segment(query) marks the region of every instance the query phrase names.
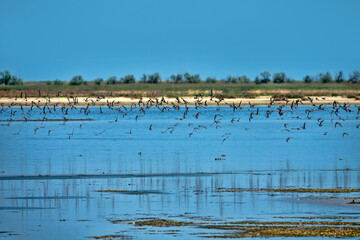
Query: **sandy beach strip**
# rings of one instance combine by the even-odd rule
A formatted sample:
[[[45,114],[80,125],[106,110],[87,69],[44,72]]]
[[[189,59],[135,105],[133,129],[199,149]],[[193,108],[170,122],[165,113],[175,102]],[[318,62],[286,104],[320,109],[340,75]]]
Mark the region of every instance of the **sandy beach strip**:
[[[12,105],[13,106],[31,106],[33,102],[40,106],[44,106],[46,104],[50,106],[57,105],[68,105],[85,106],[89,105],[92,106],[105,106],[110,103],[116,106],[129,106],[133,104],[139,104],[140,98],[114,97],[99,98],[93,97],[84,97],[70,98],[62,97],[46,98],[40,97],[16,98],[6,98],[0,98],[0,104],[4,106]],[[303,98],[301,103],[298,105],[314,105],[312,104],[321,105],[332,105],[334,101],[336,101],[341,104],[360,105],[360,100],[354,98],[338,97],[328,97],[324,98],[319,96],[311,96],[313,103],[307,98]],[[219,105],[232,105],[233,103],[237,105],[241,102],[241,105],[249,105],[250,103],[253,105],[269,105],[271,96],[261,96],[254,98],[230,98],[222,100]],[[200,100],[193,97],[184,97],[179,99],[181,105],[185,105],[183,99],[187,102],[188,105],[196,105],[194,104]],[[214,105],[218,105],[218,100],[217,98],[210,99],[210,97],[205,97],[201,99],[201,104]],[[165,98],[166,104],[162,105],[178,105],[178,100],[175,98]],[[279,99],[274,99],[274,105],[282,105],[286,104],[286,101]],[[144,97],[141,101],[146,104],[150,98]],[[288,104],[299,99],[287,99]],[[156,98],[151,98],[154,102],[154,106],[156,103]],[[160,103],[161,97],[157,98]],[[74,105],[74,100],[76,101]]]

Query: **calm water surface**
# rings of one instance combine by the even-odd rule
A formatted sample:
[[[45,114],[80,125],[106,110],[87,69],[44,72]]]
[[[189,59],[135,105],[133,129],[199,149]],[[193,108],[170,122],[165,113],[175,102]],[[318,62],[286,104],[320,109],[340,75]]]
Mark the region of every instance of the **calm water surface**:
[[[360,197],[359,193],[280,193],[258,192],[220,192],[219,190],[237,188],[360,188],[360,131],[356,108],[351,106],[352,112],[339,111],[339,116],[331,115],[332,107],[327,105],[325,110],[312,112],[309,120],[304,110],[318,107],[302,106],[281,116],[275,112],[266,119],[267,106],[259,106],[259,115],[253,115],[253,119],[249,121],[250,112],[258,110],[248,106],[234,112],[232,108],[224,106],[195,109],[191,106],[186,119],[182,119],[185,108],[161,111],[154,107],[140,115],[139,107],[131,111],[129,106],[126,114],[103,107],[91,107],[88,116],[76,109],[69,109],[65,116],[59,108],[51,113],[34,108],[30,113],[28,108],[21,109],[17,107],[3,109],[0,120],[19,119],[41,119],[45,116],[49,119],[94,119],[89,121],[3,122],[0,128],[0,238],[9,239],[84,239],[88,236],[119,234],[137,239],[199,239],[206,235],[213,235],[222,231],[188,227],[139,227],[124,223],[113,224],[110,220],[116,219],[137,221],[142,218],[159,218],[180,221],[194,221],[205,218],[214,221],[278,221],[280,217],[327,217],[339,216],[360,218],[360,205],[350,205],[343,198]],[[122,190],[130,192],[118,193],[104,193],[97,190]],[[334,127],[335,122],[340,122],[342,126]],[[276,110],[277,106],[272,106],[271,110]],[[302,129],[304,122],[307,128]]]

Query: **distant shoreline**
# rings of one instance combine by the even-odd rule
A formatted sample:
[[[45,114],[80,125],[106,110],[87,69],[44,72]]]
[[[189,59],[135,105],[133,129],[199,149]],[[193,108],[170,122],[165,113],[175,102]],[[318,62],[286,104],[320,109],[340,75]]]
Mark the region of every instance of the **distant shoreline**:
[[[69,97],[73,96],[82,97],[114,97],[137,98],[143,97],[160,98],[163,96],[167,98],[186,97],[200,96],[207,97],[213,96],[217,97],[222,96],[227,99],[245,98],[253,99],[263,96],[271,96],[275,98],[285,97],[290,99],[303,98],[310,96],[343,97],[360,99],[360,83],[303,83],[299,82],[293,83],[283,83],[279,84],[273,83],[263,84],[247,83],[249,84],[216,83],[212,84],[202,83],[197,84],[193,83],[183,83],[179,84],[162,82],[157,84],[146,84],[142,83],[126,84],[105,84],[97,85],[93,83],[89,83],[85,85],[72,86],[68,85],[48,85],[43,82],[25,82],[23,86],[16,85],[12,86],[8,85],[0,85],[0,97],[18,98],[25,97]]]
[[[150,99],[153,100],[153,106],[156,105],[156,98],[160,102],[162,98],[161,97],[155,98],[150,98],[146,97],[142,98],[116,97],[107,97],[103,98],[89,97],[78,97],[74,98],[60,97],[37,97],[17,98],[10,98],[2,97],[0,100],[0,104],[6,106],[12,105],[13,106],[31,106],[33,102],[40,106],[48,105],[51,106],[57,105],[62,106],[60,105],[91,106],[105,106],[112,103],[115,106],[122,106],[120,105],[128,106],[136,104],[138,107],[140,99],[142,99],[140,105],[146,104]],[[218,103],[218,98],[211,99],[210,97],[196,98],[186,96],[188,97],[172,98],[164,98],[166,102],[161,105],[185,105],[185,103],[190,106],[194,106],[196,102],[200,101],[200,105],[230,105],[234,104],[238,106],[241,101],[241,105],[270,105],[270,99],[272,99],[274,105],[284,105],[287,103],[288,105],[300,99],[298,98],[289,98],[285,100],[281,99],[275,99],[270,96],[261,96],[253,98],[226,98]],[[360,99],[341,97],[333,97],[311,96],[312,102],[307,98],[302,98],[298,105],[332,105],[334,101],[338,102],[340,104],[360,104]]]

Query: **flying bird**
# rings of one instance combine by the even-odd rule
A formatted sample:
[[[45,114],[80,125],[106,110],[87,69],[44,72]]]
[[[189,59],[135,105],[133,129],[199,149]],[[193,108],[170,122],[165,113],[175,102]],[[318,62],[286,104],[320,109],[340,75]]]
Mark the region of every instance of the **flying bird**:
[[[341,123],[337,122],[335,124],[335,129],[338,124],[341,128],[342,127]]]

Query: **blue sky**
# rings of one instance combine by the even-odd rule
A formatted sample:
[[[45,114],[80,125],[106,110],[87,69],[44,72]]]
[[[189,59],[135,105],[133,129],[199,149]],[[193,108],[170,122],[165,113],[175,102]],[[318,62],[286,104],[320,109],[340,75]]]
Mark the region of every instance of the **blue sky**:
[[[133,73],[138,79],[143,73],[159,72],[164,79],[175,73],[187,72],[200,74],[203,78],[209,76],[221,78],[231,75],[246,75],[253,78],[264,70],[275,72],[284,71],[289,76],[300,79],[307,73],[314,75],[321,72],[342,70],[347,74],[354,70],[360,70],[360,1],[355,0],[192,0],[57,0],[0,0],[0,71],[7,70],[27,81],[60,79],[69,80],[72,76],[80,74],[87,80],[92,80],[98,77],[122,76]]]

